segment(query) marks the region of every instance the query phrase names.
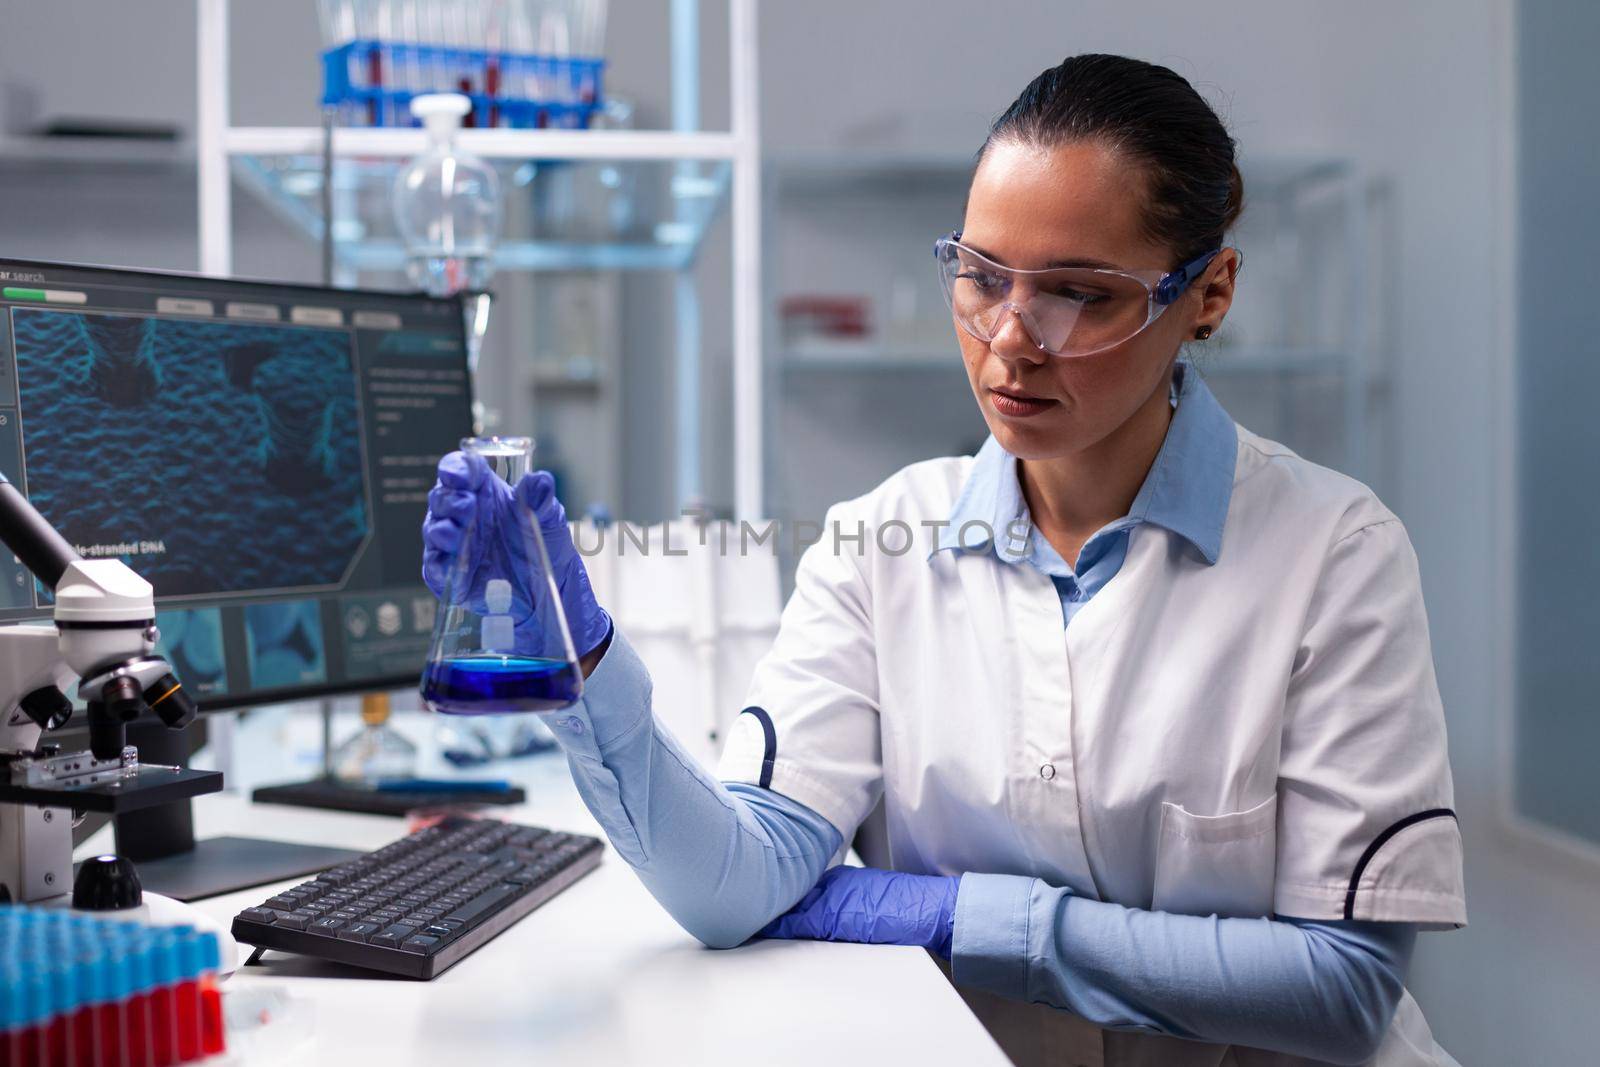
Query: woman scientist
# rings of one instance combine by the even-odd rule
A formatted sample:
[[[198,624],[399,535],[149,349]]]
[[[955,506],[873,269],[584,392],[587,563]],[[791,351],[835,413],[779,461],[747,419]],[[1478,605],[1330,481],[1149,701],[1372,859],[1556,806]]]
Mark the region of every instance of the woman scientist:
[[[1223,243],[1243,200],[1233,143],[1209,105],[1174,71],[1126,58],[1085,54],[1040,74],[994,124],[978,158],[962,228],[935,250],[971,387],[992,435],[976,456],[919,462],[829,513],[824,539],[805,553],[774,647],[760,664],[716,776],[699,768],[652,717],[650,677],[594,599],[548,475],[532,474],[515,488],[537,511],[588,681],[583,702],[550,717],[583,797],[619,853],[685,929],[713,947],[765,936],[921,945],[948,959],[953,980],[1017,1062],[1133,1064],[1449,1063],[1403,985],[1416,931],[1465,924],[1461,845],[1416,559],[1401,523],[1363,486],[1236,426],[1179,351],[1218,329],[1234,296],[1241,256]],[[468,518],[506,523],[513,491],[466,456],[443,459],[425,527],[424,575],[437,590]],[[830,865],[882,799],[892,871]],[[492,538],[477,575],[530,578]],[[931,541],[901,552],[906,527]]]

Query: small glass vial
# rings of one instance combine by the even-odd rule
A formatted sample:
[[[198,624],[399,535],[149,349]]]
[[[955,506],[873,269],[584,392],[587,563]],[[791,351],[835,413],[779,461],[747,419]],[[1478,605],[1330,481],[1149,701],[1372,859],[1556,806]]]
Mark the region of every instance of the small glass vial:
[[[347,782],[371,783],[385,779],[411,778],[415,775],[417,760],[417,747],[388,723],[392,712],[388,693],[364,694],[361,703],[362,730],[338,746],[331,760],[334,775]]]

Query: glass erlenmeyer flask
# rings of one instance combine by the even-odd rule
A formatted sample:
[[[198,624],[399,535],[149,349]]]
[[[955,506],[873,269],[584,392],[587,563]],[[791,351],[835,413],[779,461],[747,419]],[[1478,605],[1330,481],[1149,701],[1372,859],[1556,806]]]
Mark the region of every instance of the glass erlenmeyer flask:
[[[425,702],[435,712],[464,715],[551,710],[572,705],[582,694],[582,676],[536,515],[510,491],[529,468],[533,442],[527,437],[464,438],[461,449],[483,457],[492,475],[507,483],[507,508],[514,520],[507,529],[493,531],[495,544],[481,543],[491,532],[479,529],[476,513],[465,530],[455,563],[447,575],[420,689]]]

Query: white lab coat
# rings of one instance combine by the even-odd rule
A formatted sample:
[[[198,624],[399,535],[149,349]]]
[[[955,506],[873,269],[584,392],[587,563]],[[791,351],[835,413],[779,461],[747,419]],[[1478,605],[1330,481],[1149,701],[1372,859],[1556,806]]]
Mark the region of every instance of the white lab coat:
[[[719,771],[724,779],[767,785],[824,815],[849,838],[882,798],[892,867],[917,873],[1017,873],[1126,906],[1194,914],[1406,921],[1436,928],[1465,925],[1461,845],[1416,559],[1401,523],[1365,487],[1240,428],[1234,485],[1217,562],[1209,566],[1185,540],[1149,523],[1132,529],[1124,566],[1063,628],[1060,599],[1049,577],[1029,566],[1004,565],[989,552],[930,552],[925,522],[947,519],[973,461],[955,457],[911,465],[865,496],[831,508],[822,541],[806,552],[773,649],[757,669],[745,713],[734,725]],[[1015,1058],[1062,1064],[1276,1065],[1306,1062],[1293,1056],[1096,1029],[1058,1009],[968,997]],[[1449,1063],[1408,993],[1374,1062],[1386,1067]],[[918,535],[903,553],[901,524]]]

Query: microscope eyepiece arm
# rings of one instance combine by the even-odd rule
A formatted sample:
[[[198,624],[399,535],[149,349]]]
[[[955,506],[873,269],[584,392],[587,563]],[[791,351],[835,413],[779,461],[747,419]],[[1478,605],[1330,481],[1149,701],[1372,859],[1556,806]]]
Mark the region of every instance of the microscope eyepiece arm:
[[[67,568],[81,557],[9,480],[0,473],[0,538],[29,571],[52,590],[58,586]]]
[[[118,558],[84,559],[12,484],[0,474],[0,539],[55,596],[52,608],[61,660],[81,680],[77,691],[86,700],[91,752],[101,760],[117,759],[125,744],[125,724],[151,709],[144,692],[160,680],[165,682],[152,698],[161,697],[162,719],[176,729],[192,719],[194,707],[170,674],[170,664],[154,652],[159,635],[154,626],[155,612],[152,585]],[[51,710],[60,704],[48,695],[30,691],[31,705],[23,709],[34,722],[44,725],[61,717]],[[13,698],[0,692],[0,703]]]

